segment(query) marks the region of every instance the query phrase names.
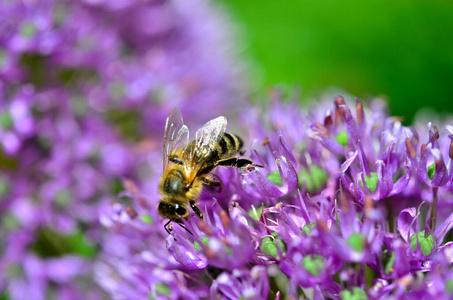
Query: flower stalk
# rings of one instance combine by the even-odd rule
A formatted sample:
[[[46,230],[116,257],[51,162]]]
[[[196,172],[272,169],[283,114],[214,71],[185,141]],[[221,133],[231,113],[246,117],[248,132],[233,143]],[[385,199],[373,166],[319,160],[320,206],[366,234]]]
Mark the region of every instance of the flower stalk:
[[[438,187],[433,186],[432,189],[432,194],[433,196],[431,206],[430,224],[430,228],[432,231],[435,227],[436,228],[437,211],[438,203]]]

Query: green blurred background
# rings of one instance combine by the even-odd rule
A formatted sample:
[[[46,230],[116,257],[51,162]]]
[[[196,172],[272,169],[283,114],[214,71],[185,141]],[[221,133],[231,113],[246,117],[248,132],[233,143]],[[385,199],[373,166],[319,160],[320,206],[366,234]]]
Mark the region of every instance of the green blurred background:
[[[285,1],[269,0],[254,1],[238,0],[220,0],[239,24],[239,29],[245,48],[244,56],[250,58],[253,63],[257,90],[280,83],[297,84],[302,88],[303,101],[315,97],[330,87],[336,87],[364,99],[371,96],[384,96],[389,102],[392,114],[406,117],[406,121],[410,122],[418,108],[429,106],[440,112],[453,112],[450,98],[453,93],[453,2],[447,1],[393,0],[308,1],[302,0]]]

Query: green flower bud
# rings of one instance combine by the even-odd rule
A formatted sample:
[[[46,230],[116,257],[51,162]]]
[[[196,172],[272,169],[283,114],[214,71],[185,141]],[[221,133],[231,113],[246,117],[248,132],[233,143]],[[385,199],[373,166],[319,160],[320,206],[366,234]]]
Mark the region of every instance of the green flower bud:
[[[0,50],[0,68],[2,68],[5,64],[7,53],[5,50],[1,49]]]
[[[309,224],[305,224],[303,228],[302,227],[302,231],[307,235],[305,236],[310,236],[311,234],[311,229],[313,229],[316,225],[316,223],[312,222]]]
[[[277,246],[280,250],[280,252],[285,252],[286,250],[286,246],[284,242],[279,238],[279,234],[276,232],[274,232],[271,234],[274,238],[274,244],[275,242]]]
[[[1,113],[0,114],[0,127],[4,129],[8,129],[12,126],[13,120],[11,115],[6,111]]]
[[[147,224],[152,225],[153,225],[154,221],[153,220],[149,214],[144,214],[146,215],[142,215],[140,218],[141,221]]]
[[[206,246],[210,245],[209,244],[209,237],[205,235],[205,237],[204,235],[201,239],[202,244]]]
[[[277,247],[273,241],[270,237],[266,237],[262,239],[260,250],[265,254],[273,257],[277,257]]]
[[[109,93],[112,98],[116,100],[118,100],[122,98],[125,94],[125,87],[123,83],[117,82],[113,82],[109,87]]]
[[[367,300],[368,298],[368,297],[365,291],[357,287],[354,287],[352,293],[348,290],[344,290],[339,293],[340,297],[340,299],[345,300]]]
[[[84,257],[93,257],[96,253],[96,246],[89,241],[81,231],[75,233],[70,235],[64,235],[49,229],[39,229],[35,242],[31,246],[31,250],[40,256],[45,258],[50,257],[57,257],[69,254],[75,254]]]
[[[435,244],[435,237],[434,235],[430,233],[425,237],[425,231],[421,231],[416,233],[411,236],[410,241],[411,249],[416,252],[418,244],[417,242],[417,238],[420,245],[421,253],[422,251],[423,256],[427,257],[428,256],[433,252]]]
[[[10,185],[9,181],[5,178],[2,178],[0,175],[0,197],[6,196],[8,193],[10,189]]]
[[[201,239],[202,244],[206,246],[209,244],[209,237],[207,236],[203,236]],[[194,249],[198,251],[202,249],[201,248],[200,244],[196,241],[194,243]]]
[[[195,240],[193,245],[194,249],[198,251],[202,249],[201,248],[200,244],[196,241]]]
[[[29,22],[25,22],[27,23],[22,24],[20,31],[22,35],[28,38],[34,36],[36,33],[36,28],[34,24]]]
[[[169,286],[165,283],[161,283],[163,282],[156,284],[155,287],[156,292],[161,295],[167,296],[171,295],[171,290]]]
[[[21,224],[19,220],[17,217],[11,214],[7,214],[3,216],[1,222],[1,227],[6,230],[13,230],[19,228],[20,224]]]
[[[248,215],[254,219],[254,220],[259,221],[260,218],[263,210],[263,205],[260,206],[255,208],[256,209],[251,208],[248,212]]]
[[[315,165],[312,165],[309,170],[310,171],[304,170],[302,170],[298,175],[299,184],[301,185],[305,185],[308,192],[312,192],[319,191],[327,182],[328,178],[328,174],[324,169],[319,166]]]
[[[432,164],[427,167],[427,172],[430,179],[431,181],[435,175],[436,172],[435,163]]]
[[[336,137],[335,138],[338,143],[343,146],[347,146],[348,142],[348,133],[345,131],[341,131],[343,132],[338,133]]]
[[[83,116],[86,112],[88,108],[87,100],[85,98],[77,96],[76,96],[71,99],[71,108],[75,115],[79,116]]]
[[[302,261],[302,267],[304,267],[307,271],[307,272],[316,277],[319,277],[320,273],[324,268],[324,257],[323,257],[319,255],[309,255],[305,257],[304,257]]]
[[[59,190],[55,196],[55,203],[58,207],[62,207],[62,208],[66,207],[70,204],[71,200],[71,195],[69,190]]]
[[[20,278],[24,276],[24,272],[25,273],[22,265],[18,263],[10,263],[10,264],[6,266],[6,270],[4,271],[7,276],[13,278]],[[0,296],[0,299],[4,300],[3,299],[7,300],[10,298],[4,298]]]
[[[393,272],[394,268],[393,268],[395,260],[395,253],[393,252],[389,255],[391,256],[387,258],[385,262],[385,274],[389,275]]]
[[[355,234],[351,234],[347,240],[348,243],[350,247],[356,251],[360,252],[364,249],[366,241],[365,237],[362,234],[358,233],[353,233]]]
[[[378,177],[377,173],[373,172],[371,172],[370,176],[364,175],[364,179],[366,186],[371,193],[373,194],[376,192],[378,183]],[[363,189],[363,182],[361,182],[361,185]]]
[[[284,242],[280,239],[278,233],[273,231],[272,236],[275,238],[266,237],[262,239],[260,250],[267,255],[277,258],[278,256],[278,248],[282,254],[286,251],[286,246]]]
[[[453,279],[449,279],[446,283],[445,285],[445,289],[449,295],[452,295],[453,293]]]
[[[280,174],[278,170],[275,170],[267,175],[266,178],[273,183],[278,186],[283,186],[283,182]]]

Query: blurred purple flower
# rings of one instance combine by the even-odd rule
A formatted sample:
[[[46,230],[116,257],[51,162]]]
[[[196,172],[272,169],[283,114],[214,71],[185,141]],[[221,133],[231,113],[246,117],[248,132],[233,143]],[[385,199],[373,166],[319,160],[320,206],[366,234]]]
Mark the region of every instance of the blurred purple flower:
[[[223,273],[217,277],[217,279],[212,284],[210,293],[211,299],[251,299],[255,300],[267,298],[269,290],[268,276],[265,267],[255,266],[250,270],[234,270],[231,274],[227,273]]]
[[[245,85],[241,79],[242,70],[237,61],[228,21],[215,4],[197,0],[176,1],[65,1],[4,1],[0,3],[0,212],[0,235],[0,298],[23,299],[101,299],[107,296],[94,285],[91,266],[97,255],[96,247],[102,239],[103,229],[99,223],[99,215],[105,213],[105,203],[116,197],[122,177],[139,181],[145,180],[154,173],[152,155],[161,139],[162,122],[172,106],[179,105],[187,116],[188,123],[197,123],[208,117],[206,112],[234,111],[233,98],[242,99]],[[185,286],[184,278],[166,273],[170,277],[163,281],[156,275],[156,288],[150,291],[150,296],[165,295],[175,279]],[[203,294],[210,290],[202,285]]]

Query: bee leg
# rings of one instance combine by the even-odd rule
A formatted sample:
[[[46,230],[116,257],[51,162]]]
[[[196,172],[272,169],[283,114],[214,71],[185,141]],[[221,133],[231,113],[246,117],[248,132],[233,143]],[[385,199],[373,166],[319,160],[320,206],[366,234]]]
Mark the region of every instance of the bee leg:
[[[171,220],[169,220],[164,226],[164,228],[170,236],[172,229],[168,227],[173,226],[169,224],[173,221]],[[189,234],[193,235],[193,233],[185,227],[183,223],[176,221],[175,221],[179,226],[186,230]]]
[[[220,194],[221,190],[221,182],[216,180],[211,179],[204,177],[203,180],[203,182],[206,186],[211,187],[219,187],[219,191],[218,191]]]
[[[193,236],[193,233],[185,227],[183,223],[177,222],[179,226],[186,230],[189,234]]]
[[[201,220],[203,221],[203,215],[200,209],[195,205],[195,201],[191,201],[189,202],[192,209]]]
[[[171,233],[171,229],[168,228],[171,222],[171,220],[169,220],[164,226],[164,228],[170,236]]]
[[[247,158],[244,158],[232,157],[227,159],[219,160],[216,164],[216,166],[233,167],[241,168],[246,166],[249,165],[256,167],[264,167],[263,165],[255,164],[251,159]]]

